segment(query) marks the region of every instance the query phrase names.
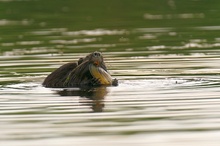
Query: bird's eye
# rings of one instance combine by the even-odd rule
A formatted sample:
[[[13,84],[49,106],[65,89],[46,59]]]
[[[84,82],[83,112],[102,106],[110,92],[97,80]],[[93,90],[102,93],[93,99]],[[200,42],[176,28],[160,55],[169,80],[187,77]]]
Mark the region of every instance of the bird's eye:
[[[94,54],[95,57],[99,57],[100,55],[100,53],[96,52]]]

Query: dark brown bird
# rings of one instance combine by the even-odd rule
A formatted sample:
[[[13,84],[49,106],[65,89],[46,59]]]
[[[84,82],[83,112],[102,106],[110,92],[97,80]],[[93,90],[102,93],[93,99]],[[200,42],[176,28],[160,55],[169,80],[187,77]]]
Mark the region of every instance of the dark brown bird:
[[[91,86],[110,85],[117,86],[118,84],[118,80],[116,79],[112,79],[111,75],[108,73],[107,68],[104,62],[103,55],[99,52],[95,51],[84,58],[80,58],[77,62],[73,63],[68,63],[63,65],[54,71],[46,77],[43,83],[43,86],[48,87],[54,88],[59,87],[59,88],[66,87],[72,87],[87,86]]]

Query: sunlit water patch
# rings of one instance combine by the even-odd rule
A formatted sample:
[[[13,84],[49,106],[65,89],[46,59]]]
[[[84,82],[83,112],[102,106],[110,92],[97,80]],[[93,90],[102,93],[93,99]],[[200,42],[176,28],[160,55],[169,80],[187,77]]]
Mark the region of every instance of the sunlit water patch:
[[[0,87],[0,96],[1,122],[4,126],[0,135],[1,139],[6,143],[10,144],[14,141],[20,141],[28,145],[28,139],[39,144],[44,139],[51,144],[56,144],[48,139],[56,139],[60,137],[67,143],[79,143],[87,145],[87,143],[82,142],[84,138],[92,141],[98,137],[100,138],[100,143],[106,141],[111,144],[111,136],[122,137],[117,142],[127,143],[122,139],[126,136],[137,139],[143,136],[157,137],[163,134],[169,135],[164,139],[170,139],[173,134],[178,134],[191,131],[192,137],[199,131],[215,131],[219,129],[218,119],[220,107],[219,92],[219,77],[215,74],[218,74],[218,61],[216,52],[208,55],[204,53],[193,55],[187,55],[169,54],[171,55],[149,53],[148,51],[136,52],[129,52],[108,52],[102,53],[105,57],[109,71],[113,76],[119,80],[119,86],[115,87],[83,88],[46,88],[41,85],[42,81],[50,71],[69,61],[75,61],[80,57],[84,56],[88,53],[79,53],[48,55],[41,54],[31,55],[27,59],[20,56],[4,56],[2,67],[7,67],[3,72],[7,72],[0,79],[6,83]],[[157,143],[150,139],[146,139],[140,143]],[[72,140],[68,138],[77,136],[79,139]],[[9,75],[7,71],[14,74]],[[199,136],[202,137],[207,134]]]
[[[172,79],[128,79],[130,80],[121,79],[119,87],[105,87],[85,89],[73,88],[68,88],[64,89],[60,88],[55,89],[42,87],[41,83],[22,83],[2,86],[0,95],[1,111],[1,122],[4,126],[1,133],[1,140],[9,140],[8,143],[12,140],[18,140],[28,144],[25,139],[30,139],[40,144],[42,139],[56,139],[61,136],[68,144],[68,137],[77,136],[89,137],[93,139],[98,135],[101,143],[105,140],[109,143],[111,143],[108,135],[116,135],[122,138],[117,142],[125,142],[121,136],[124,135],[134,138],[134,134],[137,136],[145,135],[154,136],[159,136],[162,132],[170,135],[181,132],[192,131],[196,132],[198,131],[215,130],[219,129],[218,119],[220,106],[219,105],[220,100],[218,99],[219,92],[218,88],[206,88],[215,81],[210,80],[192,79],[170,78]],[[140,143],[152,142],[146,139]],[[79,140],[69,140],[74,143]],[[211,125],[205,123],[212,123]]]
[[[135,145],[164,146],[189,145],[198,146],[207,145],[211,146],[219,145],[220,118],[220,101],[219,94],[220,90],[219,63],[220,54],[219,21],[219,1],[215,0],[211,3],[207,1],[190,0],[186,1],[143,1],[134,2],[129,0],[123,1],[88,1],[84,3],[80,1],[55,1],[49,6],[47,0],[0,0],[1,15],[0,24],[0,63],[0,145],[31,146],[38,145],[54,146],[63,145],[67,146],[71,145]],[[41,85],[44,79],[50,72],[68,62],[74,62],[94,51],[100,51],[103,55],[110,74],[119,80],[119,87],[74,88],[46,88]]]

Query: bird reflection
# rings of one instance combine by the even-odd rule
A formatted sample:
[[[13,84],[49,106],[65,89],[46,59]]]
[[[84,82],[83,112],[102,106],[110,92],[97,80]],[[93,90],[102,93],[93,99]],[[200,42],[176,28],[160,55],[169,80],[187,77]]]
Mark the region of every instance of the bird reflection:
[[[93,112],[102,112],[104,107],[104,98],[107,94],[108,93],[106,87],[98,87],[94,88],[82,88],[75,90],[77,89],[64,89],[56,92],[60,95],[63,96],[80,96],[82,98],[86,98],[90,100],[87,102],[84,101],[82,104],[91,106]]]

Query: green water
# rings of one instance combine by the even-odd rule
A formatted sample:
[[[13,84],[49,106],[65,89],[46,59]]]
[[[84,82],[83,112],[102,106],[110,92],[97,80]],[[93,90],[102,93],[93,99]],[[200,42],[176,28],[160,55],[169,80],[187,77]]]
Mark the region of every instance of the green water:
[[[210,1],[200,0],[139,0],[135,1],[129,0],[113,0],[109,1],[93,0],[0,0],[0,108],[0,145],[9,146],[35,146],[43,145],[47,146],[98,145],[167,146],[186,145],[200,146],[205,145],[218,145],[220,134],[220,100],[219,96],[220,88],[219,66],[220,62],[220,18],[220,1],[214,0]],[[87,90],[78,88],[60,89],[43,88],[41,84],[46,76],[52,71],[65,63],[75,61],[94,51],[101,51],[111,75],[119,80],[119,87],[108,87],[92,88]]]

